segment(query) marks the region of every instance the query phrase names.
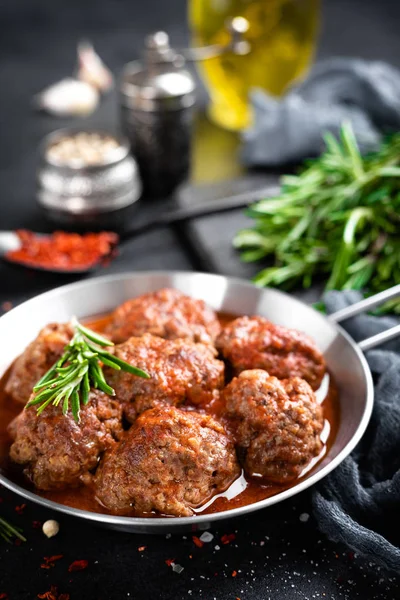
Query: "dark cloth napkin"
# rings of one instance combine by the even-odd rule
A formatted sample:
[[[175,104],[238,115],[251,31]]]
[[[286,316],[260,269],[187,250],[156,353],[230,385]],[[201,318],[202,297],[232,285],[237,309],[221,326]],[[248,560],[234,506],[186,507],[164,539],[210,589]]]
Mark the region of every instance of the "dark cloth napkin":
[[[313,509],[320,528],[332,541],[344,543],[358,553],[385,567],[400,572],[400,339],[392,341],[380,349],[368,350],[366,357],[375,381],[375,400],[372,418],[366,433],[353,453],[313,490]],[[398,323],[396,318],[361,315],[344,322],[343,326],[356,341],[361,340],[384,330]],[[334,312],[359,300],[359,292],[329,292],[325,298],[328,313]]]
[[[378,146],[383,133],[400,130],[400,71],[394,67],[379,61],[368,62],[360,59],[340,58],[331,58],[318,63],[305,81],[292,87],[282,99],[278,99],[257,88],[251,95],[251,102],[254,113],[254,123],[243,135],[242,160],[246,166],[254,167],[267,166],[271,167],[288,163],[296,163],[305,158],[319,155],[324,148],[323,133],[329,131],[338,137],[341,125],[346,121],[351,122],[357,140],[362,151],[373,150]]]

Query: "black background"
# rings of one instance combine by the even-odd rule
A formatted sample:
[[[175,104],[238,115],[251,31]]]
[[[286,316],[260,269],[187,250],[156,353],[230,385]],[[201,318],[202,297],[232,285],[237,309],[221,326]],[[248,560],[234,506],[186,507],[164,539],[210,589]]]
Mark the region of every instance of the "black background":
[[[211,543],[199,549],[193,544],[190,533],[171,537],[138,535],[109,531],[50,513],[29,503],[21,516],[14,509],[23,501],[5,490],[1,490],[1,513],[23,527],[29,542],[20,546],[0,544],[0,595],[5,592],[11,600],[31,599],[56,585],[60,593],[69,593],[72,599],[152,599],[175,600],[195,598],[230,600],[356,599],[400,599],[399,579],[327,540],[318,531],[312,517],[306,523],[298,519],[301,513],[311,514],[309,494],[305,493],[295,499],[240,520],[219,526]],[[90,38],[108,65],[115,71],[138,54],[145,33],[161,28],[167,30],[176,44],[183,44],[187,39],[185,20],[186,4],[184,0],[160,0],[36,1],[11,0],[0,3],[0,133],[0,229],[24,227],[45,231],[50,228],[35,205],[34,180],[37,146],[43,135],[60,126],[59,120],[32,112],[30,98],[42,88],[71,73],[74,64],[76,43],[83,35]],[[324,3],[324,24],[318,53],[320,58],[332,55],[356,55],[372,59],[385,59],[399,66],[400,48],[398,35],[400,8],[398,1],[332,0]],[[164,229],[130,243],[108,272],[154,269],[192,269],[198,267],[199,260],[188,247],[180,231]],[[16,303],[41,291],[66,283],[69,279],[34,273],[2,264],[0,268],[0,302],[11,301]],[[115,97],[109,96],[90,120],[91,124],[115,126],[116,122]],[[52,516],[59,520],[61,528],[58,536],[48,541],[31,523],[35,520],[44,520]],[[67,566],[75,559],[88,559],[88,569],[70,574]],[[62,553],[62,558],[49,570],[40,568],[43,557]],[[185,568],[180,576],[164,563],[168,559],[174,559]],[[226,546],[220,542],[221,534],[236,532],[236,539]],[[154,206],[144,205],[139,216],[154,211]],[[233,161],[232,175],[241,170]],[[215,161],[227,159],[215,153]],[[77,123],[67,119],[63,124]],[[223,228],[229,230],[226,219]]]

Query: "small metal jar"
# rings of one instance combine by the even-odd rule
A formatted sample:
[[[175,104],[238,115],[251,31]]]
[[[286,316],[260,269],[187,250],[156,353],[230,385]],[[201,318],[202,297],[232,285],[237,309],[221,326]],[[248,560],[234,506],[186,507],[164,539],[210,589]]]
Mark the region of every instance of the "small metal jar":
[[[63,225],[78,228],[116,228],[125,220],[126,211],[140,198],[142,188],[136,162],[130,153],[129,143],[124,137],[107,132],[88,129],[61,129],[44,138],[40,152],[40,162],[37,174],[37,201],[51,220]],[[107,155],[107,159],[97,164],[70,164],[53,158],[49,149],[62,139],[74,136],[80,133],[98,134],[112,138],[118,144]]]
[[[130,141],[132,152],[138,163],[145,194],[152,197],[161,197],[169,195],[188,177],[190,165],[192,120],[195,101],[195,82],[193,77],[184,67],[184,58],[170,47],[167,34],[162,31],[146,37],[145,60],[128,63],[125,67],[121,78],[120,95],[122,131]]]

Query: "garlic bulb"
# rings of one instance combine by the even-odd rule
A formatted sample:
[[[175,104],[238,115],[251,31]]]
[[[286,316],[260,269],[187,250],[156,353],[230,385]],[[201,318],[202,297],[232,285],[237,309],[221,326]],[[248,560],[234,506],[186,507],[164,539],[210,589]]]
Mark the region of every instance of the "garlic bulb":
[[[113,77],[111,72],[105,65],[90,43],[86,41],[78,43],[77,55],[78,53],[78,71],[77,76],[79,80],[87,82],[99,91],[104,93],[113,87]]]
[[[84,116],[93,112],[97,106],[99,101],[99,94],[96,88],[86,82],[71,78],[66,78],[50,86],[44,90],[34,98],[34,103],[38,108],[55,115],[60,116]]]

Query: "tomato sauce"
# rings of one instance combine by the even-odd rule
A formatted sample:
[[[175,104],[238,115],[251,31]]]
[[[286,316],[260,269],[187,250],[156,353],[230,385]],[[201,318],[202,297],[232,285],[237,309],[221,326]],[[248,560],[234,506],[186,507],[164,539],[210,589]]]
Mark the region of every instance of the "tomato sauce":
[[[317,470],[323,459],[329,452],[338,431],[340,416],[338,392],[332,377],[327,374],[316,396],[323,407],[325,423],[321,438],[324,443],[322,451],[305,470],[301,477],[288,484],[282,485],[268,484],[246,477],[244,473],[223,493],[216,495],[203,505],[195,510],[196,513],[207,514],[233,509],[257,502],[272,496],[294,486]],[[37,490],[24,478],[21,466],[13,464],[8,457],[9,449],[12,441],[7,431],[7,426],[21,410],[21,404],[14,401],[5,393],[5,387],[10,369],[0,378],[0,471],[9,479],[49,500],[78,509],[107,514],[107,510],[97,502],[93,490],[90,486],[54,491],[45,491]],[[96,332],[103,333],[110,319],[109,315],[94,319],[90,319],[85,323]],[[222,403],[215,401],[207,408],[207,412],[223,421]],[[223,326],[238,315],[218,314],[220,322]],[[146,515],[150,517],[156,515]]]

